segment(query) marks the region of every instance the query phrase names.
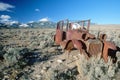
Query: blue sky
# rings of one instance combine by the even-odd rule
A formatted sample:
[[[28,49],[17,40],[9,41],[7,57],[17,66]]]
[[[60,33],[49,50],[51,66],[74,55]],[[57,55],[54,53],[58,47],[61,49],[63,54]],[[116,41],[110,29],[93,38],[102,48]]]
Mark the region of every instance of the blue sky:
[[[18,21],[24,23],[31,21],[48,20],[54,21],[58,21],[63,19],[78,20],[87,19],[91,19],[91,21],[100,24],[120,24],[120,0],[0,0],[0,20],[3,21]]]

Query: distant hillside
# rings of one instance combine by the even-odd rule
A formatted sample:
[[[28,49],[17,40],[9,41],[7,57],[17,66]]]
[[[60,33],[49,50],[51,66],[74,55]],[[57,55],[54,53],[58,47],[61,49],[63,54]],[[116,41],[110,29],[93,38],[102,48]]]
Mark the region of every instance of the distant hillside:
[[[0,28],[55,28],[56,26],[56,22],[48,21],[31,21],[33,22],[23,23],[25,24],[18,22],[8,22],[0,23]],[[97,24],[92,22],[91,25],[95,25]]]
[[[0,26],[0,28],[19,28],[19,24],[20,25],[22,24],[19,22],[11,23],[13,22],[6,22],[2,23],[1,21]]]
[[[57,25],[56,24],[55,22],[47,21],[41,21],[37,22],[27,23],[27,26],[28,24],[30,28],[53,28]]]
[[[49,21],[40,21],[38,22],[30,22],[25,24],[19,23],[21,22],[13,23],[8,22],[10,23],[0,23],[0,28],[55,28],[56,24],[55,22]]]

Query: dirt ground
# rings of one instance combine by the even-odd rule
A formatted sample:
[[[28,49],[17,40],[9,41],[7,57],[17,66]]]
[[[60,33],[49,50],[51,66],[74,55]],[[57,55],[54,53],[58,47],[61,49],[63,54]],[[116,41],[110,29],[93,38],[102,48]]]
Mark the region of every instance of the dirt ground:
[[[74,50],[70,53],[69,57],[67,53],[62,50],[60,46],[55,46],[55,44],[53,38],[53,37],[55,33],[55,29],[1,29],[0,32],[0,44],[4,47],[4,51],[6,51],[7,52],[3,54],[5,54],[9,53],[9,48],[27,48],[32,50],[32,52],[37,53],[37,57],[34,58],[37,59],[33,62],[35,63],[29,66],[28,64],[25,68],[24,66],[23,71],[25,73],[18,78],[18,74],[21,74],[21,71],[18,72],[17,68],[16,70],[16,76],[13,77],[13,80],[17,78],[19,80],[104,80],[120,80],[120,76],[119,78],[120,72],[120,52],[117,52],[118,62],[112,66],[111,63],[105,64],[103,60],[98,60],[97,62],[94,58],[89,61],[86,62],[86,61],[82,56],[78,50]],[[120,47],[120,25],[92,25],[90,28],[90,33],[94,34],[97,38],[98,32],[107,34],[107,40],[110,41],[114,42],[116,45]],[[0,71],[4,72],[1,74],[0,75],[5,75],[2,77],[0,76],[1,77],[0,79],[6,79],[10,80],[12,75],[13,74],[6,73],[9,67],[4,70],[3,71],[3,66]],[[106,72],[104,72],[104,68],[102,71],[103,66],[105,68]],[[81,67],[81,64],[84,69],[78,67]],[[84,70],[81,72],[80,68]],[[95,60],[95,62],[92,62],[92,60]],[[88,70],[85,69],[89,68],[88,69]],[[100,73],[97,72],[102,72]],[[80,61],[80,65],[79,63]]]

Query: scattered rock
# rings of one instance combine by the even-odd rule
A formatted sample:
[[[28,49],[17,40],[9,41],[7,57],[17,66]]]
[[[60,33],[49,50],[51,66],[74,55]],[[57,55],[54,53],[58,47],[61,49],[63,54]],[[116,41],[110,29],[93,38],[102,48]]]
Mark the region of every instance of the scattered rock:
[[[59,59],[57,61],[58,63],[62,63],[63,61]]]
[[[56,47],[52,47],[48,49],[49,54],[50,53],[54,53],[56,51]]]
[[[36,78],[40,78],[42,76],[38,74],[35,75]]]

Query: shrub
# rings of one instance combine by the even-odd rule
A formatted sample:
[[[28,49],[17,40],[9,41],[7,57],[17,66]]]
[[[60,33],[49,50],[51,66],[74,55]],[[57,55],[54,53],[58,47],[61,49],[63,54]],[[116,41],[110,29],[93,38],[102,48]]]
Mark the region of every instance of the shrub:
[[[61,72],[57,70],[54,70],[54,79],[57,80],[76,80],[76,77],[77,73],[78,73],[76,68],[72,68],[74,69],[69,69],[65,71]]]
[[[92,57],[88,60],[85,59],[83,55],[81,55],[80,59],[76,61],[78,68],[78,70],[81,76],[81,79],[85,80],[83,79],[90,80],[110,80],[115,78],[116,71],[118,67],[116,64],[112,64],[112,60],[111,62],[110,57],[108,63],[104,63],[103,59],[97,59],[94,57]]]
[[[18,62],[19,58],[20,58],[20,54],[19,49],[15,48],[9,48],[7,52],[7,53],[4,54],[4,57],[6,61],[8,64],[8,65],[11,64]]]
[[[4,45],[0,44],[0,51],[3,50],[3,46]]]

